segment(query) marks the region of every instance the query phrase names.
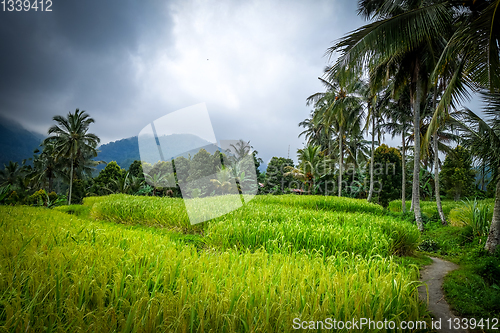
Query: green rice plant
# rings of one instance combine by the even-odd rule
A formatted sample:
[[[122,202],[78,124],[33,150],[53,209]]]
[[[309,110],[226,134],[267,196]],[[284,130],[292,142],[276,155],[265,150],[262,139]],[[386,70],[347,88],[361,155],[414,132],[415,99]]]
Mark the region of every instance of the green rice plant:
[[[339,212],[335,211],[322,211],[277,205],[267,204],[258,201],[252,202],[240,209],[210,222],[205,230],[208,243],[223,248],[257,249],[263,247],[272,253],[285,251],[290,252],[304,250],[321,252],[325,257],[344,251],[369,256],[377,254],[382,256],[412,254],[419,242],[420,234],[415,226],[407,222],[401,221],[388,216],[377,216],[372,214]]]
[[[409,223],[386,216],[379,216],[372,213],[378,210],[383,211],[382,207],[359,200],[344,198],[333,199],[315,196],[280,196],[278,201],[272,197],[256,197],[240,208],[205,223],[190,225],[189,217],[184,205],[189,205],[203,199],[188,199],[185,203],[180,199],[148,197],[137,197],[119,194],[92,199],[91,218],[121,223],[168,227],[191,233],[203,230],[207,236],[207,244],[218,247],[256,250],[263,246],[269,252],[296,251],[319,251],[325,256],[345,251],[368,256],[375,254],[386,256],[410,254],[415,250],[420,237],[417,229]],[[219,200],[225,200],[224,197],[208,198],[208,204],[199,205],[201,215],[205,209],[212,214]],[[361,213],[348,212],[361,209]],[[84,205],[90,204],[86,199]]]
[[[402,212],[402,200],[392,200],[394,201],[390,201],[388,205],[388,210],[392,212]],[[411,202],[409,201],[405,201],[406,210],[409,211],[409,210],[411,206]]]
[[[396,322],[421,319],[422,314],[418,299],[417,269],[413,266],[400,266],[392,259],[379,256],[364,257],[349,253],[339,253],[326,259],[297,252],[270,254],[264,251],[204,250],[172,240],[167,234],[157,232],[155,228],[135,228],[113,223],[80,219],[62,212],[32,207],[0,207],[0,322],[0,331],[116,332],[193,332],[291,332],[294,319],[318,321],[328,318],[339,320],[366,318],[377,321],[392,320]]]
[[[446,217],[454,218],[453,214],[452,211],[462,206],[462,201],[447,200],[443,200],[442,203],[443,212]],[[434,201],[421,201],[421,212],[430,217],[438,214],[436,202]],[[401,200],[394,200],[389,203],[388,210],[394,212],[402,212],[402,204]],[[478,203],[485,204],[493,204],[495,200],[491,199],[485,199],[483,200],[477,200]],[[407,200],[406,205],[407,211],[409,211],[411,204],[411,200]]]
[[[114,194],[107,196],[85,198],[84,205],[91,205],[90,216],[95,219],[110,221],[118,223],[148,225],[146,226],[168,227],[184,231],[191,230],[200,230],[201,226],[191,226],[188,217],[183,200],[178,198],[146,197],[134,196],[122,194]]]
[[[313,195],[315,196],[288,194],[290,195],[270,196],[272,195],[262,196],[257,196],[251,202],[263,204],[277,204],[289,207],[298,207],[310,209],[335,211],[350,212],[360,212],[378,214],[383,214],[384,210],[382,206],[370,203],[363,199],[356,199],[343,197],[325,196]]]
[[[90,211],[91,207],[84,205],[74,204],[76,205],[66,205],[54,207],[54,210],[67,213],[69,214],[73,214],[81,218],[89,218],[90,216]]]

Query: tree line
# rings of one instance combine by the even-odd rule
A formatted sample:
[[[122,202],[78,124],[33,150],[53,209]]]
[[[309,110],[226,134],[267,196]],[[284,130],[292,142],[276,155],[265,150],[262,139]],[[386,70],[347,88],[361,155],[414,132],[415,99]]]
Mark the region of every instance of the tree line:
[[[328,56],[337,56],[337,60],[326,68],[320,79],[326,90],[313,94],[306,101],[314,108],[309,118],[300,123],[309,146],[303,149],[313,152],[315,146],[325,159],[334,160],[336,164],[339,197],[341,195],[346,157],[358,165],[364,157],[363,150],[366,144],[371,145],[369,160],[369,186],[367,199],[372,201],[374,190],[374,160],[376,140],[385,131],[394,136],[401,136],[402,174],[403,179],[401,193],[403,211],[406,198],[407,154],[411,155],[411,203],[418,229],[423,230],[420,201],[423,190],[421,182],[426,172],[422,168],[428,166],[433,170],[435,198],[442,223],[446,224],[440,201],[439,151],[460,155],[464,151],[451,151],[449,144],[454,142],[467,149],[482,172],[483,184],[486,173],[492,174],[495,196],[494,214],[485,248],[493,253],[500,239],[500,22],[500,1],[450,1],[359,0],[357,13],[370,22],[338,40],[327,51]],[[461,102],[469,98],[469,90],[477,93],[486,105],[482,110],[487,118],[483,119],[470,109],[460,107]],[[471,175],[466,173],[455,179],[455,183],[466,183]],[[371,142],[364,142],[363,131],[370,131]],[[302,177],[308,177],[304,168],[308,164],[302,161]],[[443,177],[452,177],[447,170]]]

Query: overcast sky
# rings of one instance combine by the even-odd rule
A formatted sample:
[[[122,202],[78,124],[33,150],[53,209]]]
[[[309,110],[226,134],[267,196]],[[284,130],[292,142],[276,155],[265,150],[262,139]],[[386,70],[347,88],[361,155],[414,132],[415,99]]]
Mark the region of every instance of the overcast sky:
[[[328,62],[324,54],[332,42],[365,23],[356,13],[356,0],[285,1],[281,0],[229,1],[89,0],[53,0],[52,12],[0,12],[0,114],[19,122],[28,129],[44,133],[53,122],[52,117],[57,114],[64,115],[78,108],[85,110],[96,120],[91,129],[104,143],[137,135],[149,123],[171,112],[200,103],[206,103],[217,140],[238,139],[250,140],[266,163],[272,156],[287,156],[290,144],[290,157],[295,158],[297,148],[301,148],[304,140],[297,137],[301,130],[297,124],[307,117],[311,109],[304,104],[308,96],[323,89],[318,79]]]

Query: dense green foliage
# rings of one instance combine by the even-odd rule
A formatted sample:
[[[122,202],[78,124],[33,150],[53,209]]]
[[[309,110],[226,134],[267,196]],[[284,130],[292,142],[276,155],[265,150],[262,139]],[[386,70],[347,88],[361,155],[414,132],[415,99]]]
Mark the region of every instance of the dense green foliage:
[[[294,181],[293,177],[290,175],[285,177],[284,174],[287,172],[286,167],[294,167],[294,163],[292,159],[280,157],[273,157],[270,161],[267,166],[266,172],[266,176],[263,191],[265,193],[278,194],[282,194],[284,190],[289,188],[290,184]]]
[[[466,197],[474,192],[475,173],[472,167],[472,161],[470,152],[462,146],[457,146],[446,156],[440,175],[444,190],[449,198],[457,200],[461,198]]]
[[[386,145],[382,144],[374,151],[374,178],[378,186],[377,190],[379,202],[386,208],[388,205],[389,201],[395,200],[401,197],[402,173],[401,153],[395,148],[390,148]]]

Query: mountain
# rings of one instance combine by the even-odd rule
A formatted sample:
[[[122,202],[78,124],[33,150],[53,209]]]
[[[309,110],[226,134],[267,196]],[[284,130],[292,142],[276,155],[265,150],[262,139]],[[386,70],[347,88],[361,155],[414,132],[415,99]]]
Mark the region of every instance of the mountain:
[[[44,135],[27,130],[20,125],[20,124],[0,116],[0,168],[3,169],[3,165],[8,163],[10,161],[21,163],[25,159],[33,158],[33,151],[38,148],[45,137]]]
[[[108,163],[115,160],[119,166],[127,170],[134,160],[141,160],[139,149],[139,141],[137,136],[128,138],[119,140],[102,145],[98,147],[99,153],[96,159]],[[202,147],[211,153],[215,152],[218,148],[197,136],[189,134],[171,134],[173,135],[161,136],[158,138],[162,148],[164,159],[167,159],[181,155],[185,156],[187,152],[192,152],[194,147]],[[141,146],[143,150],[143,154],[142,159],[152,164],[160,160],[157,146],[154,137],[146,137],[141,139]],[[99,165],[98,170],[104,169],[104,165]]]

